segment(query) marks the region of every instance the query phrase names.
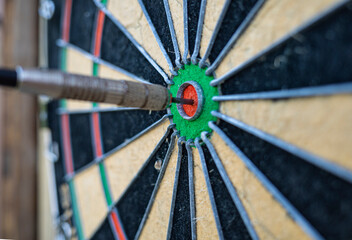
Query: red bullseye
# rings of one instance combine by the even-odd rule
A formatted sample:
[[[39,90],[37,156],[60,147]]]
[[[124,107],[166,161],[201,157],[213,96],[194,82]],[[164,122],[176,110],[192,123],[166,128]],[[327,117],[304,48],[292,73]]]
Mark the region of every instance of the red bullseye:
[[[177,108],[180,114],[183,118],[187,120],[192,121],[198,118],[200,115],[202,111],[203,103],[203,93],[202,89],[198,83],[194,81],[187,81],[180,86],[176,96],[179,98],[187,99],[191,99],[194,101],[192,105],[182,104],[177,104]]]
[[[195,114],[197,110],[198,106],[198,96],[196,90],[193,85],[188,85],[184,90],[183,94],[183,98],[186,99],[191,99],[194,101],[193,105],[183,105],[184,112],[190,117],[193,117]]]

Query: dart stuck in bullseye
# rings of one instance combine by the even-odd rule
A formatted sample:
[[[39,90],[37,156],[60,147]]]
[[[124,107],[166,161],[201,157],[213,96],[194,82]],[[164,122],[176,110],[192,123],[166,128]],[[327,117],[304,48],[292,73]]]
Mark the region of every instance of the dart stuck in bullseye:
[[[53,70],[35,69],[24,69],[19,67],[15,70],[0,69],[0,86],[12,87],[24,92],[39,95],[46,95],[57,99],[64,98],[103,103],[108,103],[115,104],[126,107],[133,107],[151,110],[164,110],[172,103],[191,105],[195,104],[192,99],[185,99],[181,97],[172,97],[168,89],[160,85],[121,80],[111,80],[103,78],[88,76],[67,73]]]

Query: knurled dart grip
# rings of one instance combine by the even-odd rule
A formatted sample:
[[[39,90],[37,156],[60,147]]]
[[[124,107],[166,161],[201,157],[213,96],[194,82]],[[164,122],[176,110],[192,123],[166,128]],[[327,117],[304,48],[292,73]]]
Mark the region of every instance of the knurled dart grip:
[[[131,81],[121,80],[112,80],[96,77],[86,76],[73,74],[57,71],[33,69],[25,69],[17,68],[18,80],[18,85],[21,90],[37,94],[44,94],[56,98],[64,98],[81,100],[104,103],[109,103],[127,107],[133,107],[152,110],[163,110],[169,105],[169,94],[167,89],[161,85],[149,84]]]

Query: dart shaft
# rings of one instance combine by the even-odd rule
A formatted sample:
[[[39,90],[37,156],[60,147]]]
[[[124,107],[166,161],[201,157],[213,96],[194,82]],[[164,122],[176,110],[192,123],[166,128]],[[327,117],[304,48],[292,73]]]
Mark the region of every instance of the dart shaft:
[[[194,104],[194,100],[190,99],[186,99],[182,98],[172,97],[171,101],[172,103],[176,103],[188,105],[192,105]]]
[[[56,98],[65,98],[104,103],[110,103],[128,107],[133,107],[152,110],[163,110],[169,105],[170,101],[169,92],[165,87],[158,85],[141,83],[132,81],[118,80],[112,80],[96,77],[86,76],[67,73],[58,71],[34,69],[24,69],[18,68],[15,73],[10,73],[10,76],[7,80],[7,87],[11,82],[11,86],[16,85],[22,91],[35,94],[46,95]],[[16,76],[16,84],[9,78]],[[4,82],[0,84],[5,85]]]

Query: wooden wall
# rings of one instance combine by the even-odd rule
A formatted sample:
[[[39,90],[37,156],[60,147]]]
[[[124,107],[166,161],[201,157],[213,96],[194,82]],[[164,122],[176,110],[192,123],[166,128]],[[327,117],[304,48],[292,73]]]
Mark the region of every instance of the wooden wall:
[[[37,103],[36,98],[13,91],[0,89],[0,238],[27,239],[36,239],[36,175]],[[32,67],[37,66],[38,58],[38,5],[37,0],[0,0],[0,67],[14,67],[17,65],[21,65],[25,67]]]

